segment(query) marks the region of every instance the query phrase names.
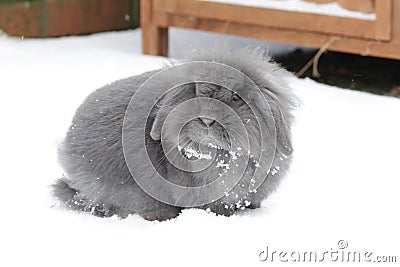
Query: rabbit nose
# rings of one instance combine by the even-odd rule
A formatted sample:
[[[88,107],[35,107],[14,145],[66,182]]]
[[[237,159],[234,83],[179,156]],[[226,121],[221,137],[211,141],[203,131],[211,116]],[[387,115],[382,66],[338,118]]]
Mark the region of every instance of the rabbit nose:
[[[210,127],[215,121],[215,120],[205,117],[199,117],[199,118],[204,125],[208,127]]]

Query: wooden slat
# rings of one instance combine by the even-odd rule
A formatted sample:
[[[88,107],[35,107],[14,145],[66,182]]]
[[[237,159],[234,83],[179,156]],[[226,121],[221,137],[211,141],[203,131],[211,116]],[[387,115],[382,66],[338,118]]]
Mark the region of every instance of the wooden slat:
[[[141,2],[141,19],[142,39],[142,43],[143,53],[152,55],[167,56],[168,52],[168,31],[167,27],[161,27],[154,24],[153,19],[153,14],[154,10],[153,9],[154,5],[153,0],[146,0]]]
[[[171,26],[194,29],[223,33],[273,41],[318,48],[322,47],[326,43],[332,38],[332,35],[309,32],[303,32],[295,30],[283,29],[253,25],[247,25],[239,23],[225,23],[218,20],[208,19],[201,19],[190,16],[172,15],[159,13],[155,13],[153,18],[155,23],[164,26]],[[366,40],[357,38],[344,37],[333,43],[328,50],[343,52],[389,58],[400,59],[400,42],[389,43],[371,40]]]
[[[141,9],[140,11],[141,15],[141,19],[142,39],[143,53],[148,54],[150,53],[150,47],[149,42],[150,44],[149,35],[149,30],[151,22],[152,16],[152,10],[151,5],[152,7],[152,2],[150,1],[141,1]]]
[[[382,40],[391,40],[392,36],[391,37],[392,29],[393,7],[393,1],[391,0],[377,0],[376,3],[376,13],[377,17],[376,24],[376,38]]]
[[[350,36],[373,39],[376,38],[375,21],[362,20],[316,14],[287,11],[255,7],[226,4],[193,0],[154,0],[154,11],[161,13],[176,14],[224,21],[229,22],[242,23],[250,25],[276,27],[288,29],[296,29],[304,31],[317,32]]]
[[[393,40],[398,41],[400,41],[400,1],[398,0],[393,2],[393,17],[392,28],[393,26],[392,32]]]

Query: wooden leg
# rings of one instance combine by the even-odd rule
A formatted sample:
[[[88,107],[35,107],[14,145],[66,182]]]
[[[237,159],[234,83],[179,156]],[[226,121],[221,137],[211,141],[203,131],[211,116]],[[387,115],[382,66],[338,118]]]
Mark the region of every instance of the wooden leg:
[[[142,39],[143,53],[146,54],[160,56],[168,56],[168,28],[163,28],[152,26],[146,29],[142,28]]]
[[[143,53],[145,54],[161,56],[168,56],[168,28],[159,27],[152,22],[152,10],[153,0],[141,0],[141,21],[142,37],[142,41]]]

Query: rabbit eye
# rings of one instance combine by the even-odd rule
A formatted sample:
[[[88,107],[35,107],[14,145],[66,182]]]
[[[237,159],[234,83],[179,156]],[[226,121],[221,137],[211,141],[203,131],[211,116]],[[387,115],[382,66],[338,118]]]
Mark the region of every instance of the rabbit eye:
[[[240,98],[238,94],[234,93],[232,96],[232,101],[236,101],[240,100]]]

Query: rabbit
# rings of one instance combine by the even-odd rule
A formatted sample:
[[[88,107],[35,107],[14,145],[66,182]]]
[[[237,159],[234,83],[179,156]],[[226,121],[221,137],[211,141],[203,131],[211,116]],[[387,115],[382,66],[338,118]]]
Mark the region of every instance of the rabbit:
[[[58,149],[58,161],[64,171],[64,176],[56,181],[52,186],[52,193],[66,208],[78,211],[85,211],[100,217],[109,217],[115,215],[124,218],[131,214],[137,214],[147,220],[164,221],[178,216],[184,208],[194,207],[225,216],[230,216],[242,210],[259,208],[261,201],[267,198],[276,188],[289,169],[293,151],[291,138],[292,112],[296,105],[297,99],[287,81],[292,75],[271,60],[269,55],[261,49],[246,49],[224,51],[216,49],[204,51],[194,51],[184,60],[170,62],[166,67],[117,81],[98,89],[88,96],[77,110],[64,139]],[[151,87],[139,100],[144,107],[151,107],[149,115],[138,109],[133,112],[133,119],[146,121],[144,130],[136,125],[128,125],[126,129],[129,137],[125,149],[134,152],[128,157],[132,167],[141,179],[150,181],[154,173],[146,166],[142,151],[147,151],[151,162],[162,177],[170,182],[179,186],[192,187],[200,186],[210,183],[225,173],[229,179],[236,174],[229,172],[229,163],[233,158],[249,156],[239,181],[219,198],[212,201],[188,206],[165,202],[153,196],[141,187],[133,176],[124,153],[123,136],[124,121],[131,99],[138,91],[140,87],[162,70],[190,62],[203,62],[218,63],[239,71],[253,82],[260,90],[256,90],[240,77],[214,69],[206,64],[195,66],[185,72],[175,74],[191,78],[194,82],[183,84],[164,94],[156,101]],[[214,99],[229,107],[238,116],[248,133],[249,139],[247,146],[243,140],[237,140],[235,152],[230,151],[233,142],[224,128],[229,128],[233,131],[239,128],[232,115],[215,108],[214,102],[207,103],[207,99]],[[209,166],[199,171],[191,171],[180,169],[170,162],[162,145],[170,142],[175,154],[179,154],[187,160],[189,169],[195,165],[198,159],[213,162]],[[260,150],[260,137],[261,131],[257,126],[257,118],[266,122],[266,140],[276,144],[265,157],[257,161],[259,154],[251,152]],[[249,186],[258,168],[265,177],[256,189],[251,189]],[[173,84],[176,78],[172,75],[158,80],[159,84]],[[192,103],[172,112],[179,105],[189,100],[204,100],[201,104]],[[191,203],[195,203],[202,195],[189,194],[186,198]],[[183,125],[180,130],[179,145],[173,144],[177,138],[177,126]],[[203,81],[210,77],[218,80],[218,84]],[[143,131],[145,141],[140,138],[135,131]],[[207,151],[216,151],[214,158],[210,159]],[[200,116],[200,109],[208,111],[207,116]],[[163,192],[164,188],[153,188],[155,192]],[[221,84],[231,84],[233,88],[222,87]],[[189,114],[194,117],[182,123]],[[201,144],[202,140],[209,140],[207,145]],[[243,98],[244,94],[249,95],[246,102]],[[275,129],[275,137],[269,134]],[[206,152],[199,153],[200,147]],[[264,164],[267,160],[271,164]]]

